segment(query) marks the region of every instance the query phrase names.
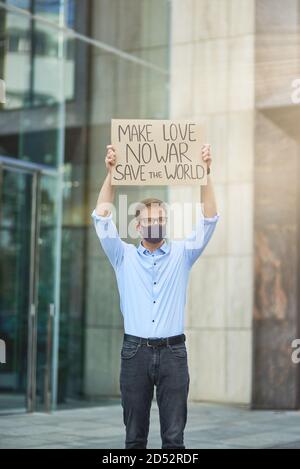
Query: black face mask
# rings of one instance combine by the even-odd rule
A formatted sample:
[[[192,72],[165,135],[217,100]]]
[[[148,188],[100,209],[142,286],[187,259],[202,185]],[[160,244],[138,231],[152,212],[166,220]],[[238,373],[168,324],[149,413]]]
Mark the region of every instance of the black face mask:
[[[145,227],[141,225],[141,233],[143,238],[148,242],[153,244],[158,243],[165,237],[166,233],[166,225],[154,224],[156,225],[151,225],[147,227]]]

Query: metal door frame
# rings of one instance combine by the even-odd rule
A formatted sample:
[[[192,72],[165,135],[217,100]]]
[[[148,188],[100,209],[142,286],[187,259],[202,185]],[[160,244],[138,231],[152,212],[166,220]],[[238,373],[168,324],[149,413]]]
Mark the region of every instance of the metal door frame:
[[[42,175],[59,178],[60,174],[58,170],[47,166],[3,156],[0,155],[0,195],[2,192],[3,170],[17,172],[24,174],[28,173],[32,175],[31,221],[30,254],[29,300],[28,309],[28,314],[27,371],[26,408],[27,412],[34,412],[36,409],[36,375],[37,353],[37,322],[38,300],[39,262],[39,251],[40,221],[41,200],[40,181]],[[58,318],[55,319],[53,332],[55,339],[54,344],[58,345]],[[54,293],[55,297],[49,309],[51,315],[53,316],[53,308],[59,295]],[[55,388],[53,394],[52,408],[56,406],[56,389]],[[53,374],[57,374],[57,370],[52,367]],[[57,379],[54,379],[54,386],[57,386]],[[54,354],[59,352],[54,349]],[[57,306],[56,311],[60,310]],[[55,363],[58,363],[56,358]],[[47,404],[49,408],[49,402]]]

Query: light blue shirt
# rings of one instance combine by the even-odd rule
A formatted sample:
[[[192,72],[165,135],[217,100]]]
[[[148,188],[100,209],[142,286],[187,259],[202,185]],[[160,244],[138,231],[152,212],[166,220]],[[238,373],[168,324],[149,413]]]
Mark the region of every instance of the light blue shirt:
[[[204,217],[196,223],[196,227],[188,237],[182,240],[164,240],[163,244],[152,253],[144,247],[140,241],[137,246],[122,240],[119,235],[111,214],[107,216],[96,215],[95,208],[91,214],[99,240],[115,272],[120,298],[120,309],[124,319],[124,333],[146,338],[157,338],[168,337],[184,333],[184,318],[188,280],[190,271],[192,266],[202,253],[213,233],[220,214],[210,218]]]

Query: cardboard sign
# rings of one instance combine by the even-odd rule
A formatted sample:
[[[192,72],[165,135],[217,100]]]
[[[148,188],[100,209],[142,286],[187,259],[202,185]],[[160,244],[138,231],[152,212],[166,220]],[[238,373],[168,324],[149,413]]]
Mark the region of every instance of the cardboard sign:
[[[112,185],[203,185],[207,184],[206,165],[202,158],[201,147],[204,142],[203,128],[201,124],[189,121],[159,120],[111,119],[111,143],[116,149],[116,163],[112,170]]]

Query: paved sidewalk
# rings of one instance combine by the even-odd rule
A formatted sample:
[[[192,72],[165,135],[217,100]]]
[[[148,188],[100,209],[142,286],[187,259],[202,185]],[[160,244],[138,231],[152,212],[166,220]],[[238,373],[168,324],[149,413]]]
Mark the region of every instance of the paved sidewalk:
[[[124,447],[125,428],[123,422],[122,409],[120,401],[116,400],[114,404],[106,406],[57,411],[49,415],[43,413],[27,414],[16,413],[11,415],[0,414],[0,448],[102,448],[111,449]],[[189,403],[188,414],[188,420],[185,433],[185,442],[186,448],[196,449],[211,448],[300,448],[300,411],[251,411],[246,408],[215,404],[201,403]],[[148,449],[161,449],[158,408],[155,399],[152,404]]]

